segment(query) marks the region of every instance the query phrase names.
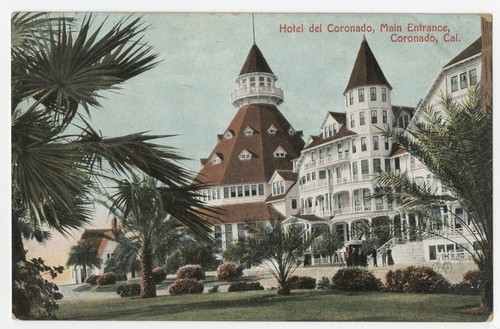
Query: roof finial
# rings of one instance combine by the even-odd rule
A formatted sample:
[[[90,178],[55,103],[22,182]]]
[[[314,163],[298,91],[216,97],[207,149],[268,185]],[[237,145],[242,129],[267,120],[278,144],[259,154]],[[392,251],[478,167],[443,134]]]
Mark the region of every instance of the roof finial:
[[[366,38],[364,33],[363,36],[363,41],[366,41]]]
[[[253,44],[257,43],[255,41],[255,28],[254,17],[254,13],[252,13],[252,22],[253,38]]]

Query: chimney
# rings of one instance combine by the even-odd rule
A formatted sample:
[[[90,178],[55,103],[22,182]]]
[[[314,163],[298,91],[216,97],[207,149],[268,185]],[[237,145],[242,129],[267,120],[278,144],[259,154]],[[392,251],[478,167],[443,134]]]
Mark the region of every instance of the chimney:
[[[117,231],[118,231],[117,226],[117,220],[115,216],[113,215],[111,215],[111,229],[113,234],[116,235]]]

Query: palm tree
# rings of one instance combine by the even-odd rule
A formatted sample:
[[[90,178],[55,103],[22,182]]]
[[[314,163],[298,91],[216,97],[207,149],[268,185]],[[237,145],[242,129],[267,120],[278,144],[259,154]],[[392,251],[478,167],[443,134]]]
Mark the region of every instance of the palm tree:
[[[305,251],[310,247],[314,240],[313,238],[307,237],[305,229],[301,225],[292,224],[284,228],[279,220],[272,220],[270,225],[259,222],[246,224],[245,229],[248,235],[240,239],[223,253],[223,257],[231,261],[248,262],[264,267],[271,273],[278,283],[277,295],[290,295],[290,288],[287,280],[294,272],[300,264]]]
[[[97,251],[92,245],[88,244],[79,244],[72,246],[69,253],[69,257],[66,264],[67,267],[72,266],[83,266],[82,282],[85,282],[87,275],[87,268],[91,268],[93,267],[100,268],[102,261],[97,255]]]
[[[384,131],[385,136],[391,139],[424,164],[450,193],[440,193],[432,186],[414,180],[405,173],[382,172],[376,179],[376,184],[379,189],[378,196],[382,196],[399,206],[400,212],[417,214],[426,223],[420,232],[425,236],[439,236],[436,223],[440,223],[439,208],[451,202],[459,203],[467,213],[471,224],[466,223],[456,214],[451,213],[461,224],[465,231],[462,238],[480,252],[475,252],[466,248],[482,274],[482,305],[492,311],[493,263],[493,157],[492,113],[491,108],[481,108],[481,96],[479,88],[471,88],[468,98],[461,103],[454,102],[449,99],[443,99],[440,109],[428,108],[422,109],[423,120],[413,122],[405,133],[392,130]]]
[[[118,273],[123,275],[127,275],[127,273],[131,273],[132,278],[135,278],[136,271],[140,270],[140,263],[138,257],[137,250],[139,250],[139,247],[136,242],[135,244],[126,237],[121,236],[115,240],[118,244],[114,250],[111,258],[107,259],[105,264],[106,268],[113,272]],[[126,241],[121,240],[126,238]]]
[[[139,256],[141,265],[141,297],[148,298],[156,296],[156,286],[152,274],[154,258],[165,260],[168,248],[173,246],[182,236],[178,228],[181,224],[205,239],[210,240],[209,232],[211,232],[210,225],[202,219],[208,210],[202,202],[198,201],[197,186],[188,185],[176,187],[158,186],[158,181],[150,177],[144,177],[142,181],[136,175],[131,182],[123,180],[118,184],[116,193],[109,197],[110,203],[110,209],[121,221],[121,228],[123,235],[129,237],[118,241],[128,245],[130,249],[135,250]]]
[[[92,26],[93,17],[87,15],[78,28],[73,19],[66,17],[54,17],[41,13],[14,13],[11,19],[12,34],[11,63],[11,119],[12,225],[12,260],[13,290],[22,285],[19,281],[19,264],[27,262],[23,242],[23,227],[28,223],[34,232],[42,232],[46,227],[67,236],[72,229],[80,228],[91,221],[92,205],[108,178],[140,172],[156,178],[166,186],[175,188],[190,182],[191,173],[179,166],[178,161],[184,160],[171,148],[153,142],[166,136],[160,136],[136,133],[118,137],[106,138],[92,128],[89,121],[91,109],[98,107],[102,92],[117,90],[122,83],[154,67],[157,63],[157,56],[142,38],[145,28],[140,18],[126,17],[104,32],[104,23],[96,27]],[[13,313],[20,318],[28,315],[17,312],[23,302],[21,294],[13,292]],[[183,198],[185,193],[171,192],[171,198]],[[186,205],[180,201],[179,206]]]

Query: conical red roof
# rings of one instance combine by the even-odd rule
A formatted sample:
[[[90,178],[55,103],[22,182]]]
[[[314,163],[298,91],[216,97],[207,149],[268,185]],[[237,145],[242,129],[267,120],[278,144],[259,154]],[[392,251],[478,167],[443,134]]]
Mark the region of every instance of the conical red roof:
[[[256,44],[253,44],[248,54],[245,62],[241,70],[239,75],[258,72],[274,74],[267,62],[262,53]]]
[[[292,170],[292,159],[299,157],[305,143],[298,132],[291,130],[290,124],[275,105],[265,104],[242,105],[226,130],[235,133],[230,139],[223,137],[218,143],[210,154],[206,163],[198,174],[197,180],[206,184],[219,185],[228,185],[248,183],[268,182],[272,176],[275,170]],[[252,154],[252,158],[248,160],[240,160],[239,156],[245,149]],[[287,153],[286,157],[275,157],[274,153],[280,147]],[[215,153],[223,160],[219,163],[212,163],[211,160]],[[253,130],[253,134],[246,136],[245,131],[248,127]],[[275,134],[267,132],[272,125],[277,130]]]
[[[365,38],[364,38],[361,44],[349,81],[344,93],[352,89],[363,86],[372,85],[385,85],[392,89],[391,86],[385,77],[380,67]]]

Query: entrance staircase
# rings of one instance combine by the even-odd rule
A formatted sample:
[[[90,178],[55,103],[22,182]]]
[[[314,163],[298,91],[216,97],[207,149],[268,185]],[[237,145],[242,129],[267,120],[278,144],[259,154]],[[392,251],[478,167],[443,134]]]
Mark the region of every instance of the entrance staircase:
[[[377,261],[380,266],[382,262],[381,252],[382,248],[391,249],[393,259],[396,265],[403,264],[418,264],[426,261],[424,255],[424,249],[422,241],[402,241],[395,238],[388,241],[382,246],[377,250]]]

